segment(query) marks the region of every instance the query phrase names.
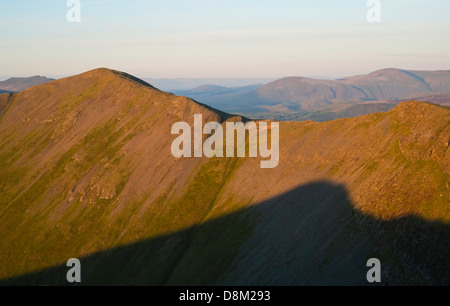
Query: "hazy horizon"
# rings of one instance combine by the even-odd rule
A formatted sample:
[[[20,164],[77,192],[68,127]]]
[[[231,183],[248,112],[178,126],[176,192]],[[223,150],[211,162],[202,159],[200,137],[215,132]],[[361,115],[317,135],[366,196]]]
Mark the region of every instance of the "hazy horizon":
[[[269,77],[271,76],[263,77],[258,76],[240,77],[211,77],[207,76],[203,77],[186,77],[182,76],[174,77],[164,77],[160,78],[156,77],[141,75],[134,75],[137,77],[144,79],[158,79],[162,80],[167,79],[167,80],[188,79],[275,79],[287,77],[297,77],[293,75],[277,77]],[[25,78],[37,76],[45,77],[55,79],[60,79],[72,76],[74,75],[45,75],[37,73],[25,75],[16,75],[0,76],[0,81],[4,81],[11,78]],[[335,79],[340,78],[346,76],[302,76],[298,75],[298,77],[306,77],[310,78],[323,79]],[[92,70],[96,69],[98,68],[94,68],[81,72],[81,73]],[[107,68],[110,69],[116,70],[113,68]],[[104,67],[97,67],[100,68],[106,68]],[[127,72],[126,70],[122,72]]]
[[[289,75],[272,77],[268,76],[259,76],[237,77],[216,77],[212,76],[198,77],[186,77],[182,76],[166,77],[156,77],[141,75],[133,75],[141,79],[173,80],[182,79],[190,80],[213,79],[219,79],[223,80],[230,79],[240,80],[257,79],[271,79],[275,80],[283,78],[296,77],[304,77],[314,79],[333,80],[341,78],[354,76],[361,75],[366,75],[379,70],[388,69],[397,69],[409,71],[415,70],[422,71],[446,71],[450,70],[450,68],[444,68],[431,70],[421,69],[415,69],[392,67],[385,67],[365,72],[351,75],[326,76],[306,75]],[[0,81],[4,81],[11,78],[25,78],[38,76],[45,77],[53,79],[60,79],[69,77],[92,70],[100,68],[105,68],[114,70],[118,70],[110,67],[96,67],[79,73],[68,75],[46,75],[37,73],[25,75],[21,74],[21,75],[0,76]],[[124,73],[129,71],[123,70]]]

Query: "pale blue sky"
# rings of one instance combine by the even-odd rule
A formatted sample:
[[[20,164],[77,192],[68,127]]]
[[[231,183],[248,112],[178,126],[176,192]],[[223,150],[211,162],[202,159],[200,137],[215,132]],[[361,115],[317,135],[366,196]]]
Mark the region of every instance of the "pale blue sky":
[[[381,0],[382,23],[369,23],[366,19],[367,10],[366,0],[136,0],[81,0],[81,23],[68,23],[66,19],[67,8],[65,0],[1,0],[0,5],[0,76],[24,76],[40,74],[49,76],[70,75],[99,67],[113,68],[144,77],[279,77],[295,75],[308,76],[343,76],[370,72],[382,68],[392,67],[408,69],[450,69],[450,0]]]

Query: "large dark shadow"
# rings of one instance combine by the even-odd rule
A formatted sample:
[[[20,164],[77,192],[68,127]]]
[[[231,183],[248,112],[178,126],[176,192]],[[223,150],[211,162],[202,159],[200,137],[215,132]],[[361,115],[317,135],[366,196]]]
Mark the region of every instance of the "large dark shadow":
[[[361,213],[355,209],[344,186],[326,182],[317,182],[302,186],[254,206],[179,232],[98,253],[81,259],[82,267],[82,285],[368,285],[366,278],[367,268],[366,263],[369,258],[376,257],[382,262],[382,285],[450,285],[450,230],[449,225],[439,222],[431,222],[412,216],[390,221],[382,221]],[[38,272],[0,281],[0,285],[67,285],[66,274],[69,268],[61,265]]]

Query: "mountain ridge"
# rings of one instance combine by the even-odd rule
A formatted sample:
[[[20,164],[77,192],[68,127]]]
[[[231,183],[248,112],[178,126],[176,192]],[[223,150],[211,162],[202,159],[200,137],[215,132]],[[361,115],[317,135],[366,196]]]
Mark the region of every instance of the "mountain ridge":
[[[276,169],[260,169],[260,158],[173,158],[170,149],[174,136],[170,133],[172,124],[179,121],[192,123],[194,114],[203,114],[203,122],[241,119],[199,104],[192,100],[160,91],[122,73],[106,69],[98,69],[72,77],[33,87],[19,93],[0,95],[0,156],[0,249],[0,280],[10,279],[60,265],[70,258],[90,258],[96,254],[107,255],[91,261],[86,283],[165,284],[275,284],[342,283],[337,273],[344,270],[353,284],[364,284],[366,269],[360,269],[366,262],[339,261],[344,255],[360,260],[368,256],[379,256],[386,270],[386,279],[391,284],[402,284],[406,279],[414,284],[448,284],[448,277],[435,269],[447,265],[448,244],[437,244],[446,240],[448,231],[422,230],[433,222],[450,223],[448,186],[450,171],[449,143],[450,111],[448,107],[419,102],[405,102],[388,112],[326,122],[280,122],[280,163]],[[51,284],[51,279],[39,278],[22,282],[29,284]],[[155,241],[138,249],[125,247],[144,241]],[[428,250],[440,252],[441,257],[420,256]],[[414,248],[404,247],[402,237],[407,241],[417,241]],[[112,281],[116,269],[124,272],[123,277]],[[125,269],[129,266],[141,266],[141,272]],[[126,250],[115,253],[117,247]]]

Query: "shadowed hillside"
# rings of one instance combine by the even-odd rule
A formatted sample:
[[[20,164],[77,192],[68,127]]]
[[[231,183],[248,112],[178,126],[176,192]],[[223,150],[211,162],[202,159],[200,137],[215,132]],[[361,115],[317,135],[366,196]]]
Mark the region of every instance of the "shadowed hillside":
[[[386,265],[385,284],[449,284],[442,267],[448,266],[449,183],[450,165],[450,108],[419,102],[405,102],[388,112],[326,122],[284,122],[280,124],[280,163],[276,169],[260,169],[260,158],[173,158],[170,148],[175,135],[170,134],[172,124],[179,121],[193,122],[194,114],[202,114],[204,123],[211,121],[242,120],[191,100],[163,92],[127,74],[106,69],[98,69],[76,76],[33,87],[18,94],[0,94],[0,279],[10,283],[60,283],[59,279],[52,280],[56,268],[71,258],[83,258],[86,283],[170,284],[361,284],[365,279],[364,265],[368,258],[378,256]]]
[[[382,261],[383,284],[423,284],[448,285],[450,280],[447,272],[450,267],[449,252],[450,227],[440,222],[429,222],[417,217],[409,216],[390,221],[381,221],[355,211],[344,186],[323,182],[315,182],[298,187],[284,194],[251,207],[178,232],[91,255],[82,259],[82,284],[87,285],[302,285],[367,285],[366,276],[368,269],[365,265],[368,258],[376,257]],[[68,270],[64,264],[43,271],[7,280],[0,281],[0,285],[68,285],[65,276]]]

